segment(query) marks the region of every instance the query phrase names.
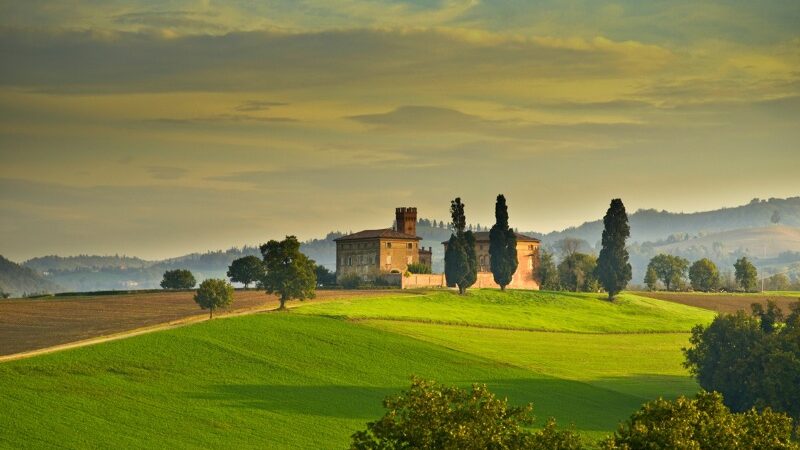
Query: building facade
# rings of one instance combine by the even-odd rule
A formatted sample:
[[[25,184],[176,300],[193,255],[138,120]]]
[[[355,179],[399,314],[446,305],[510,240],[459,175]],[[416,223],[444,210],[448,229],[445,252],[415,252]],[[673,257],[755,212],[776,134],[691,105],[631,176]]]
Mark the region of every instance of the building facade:
[[[424,263],[430,265],[431,261],[432,249],[426,250],[418,245],[423,238],[416,236],[417,210],[413,207],[396,208],[395,224],[394,228],[361,231],[335,239],[336,245],[336,271],[337,279],[345,275],[354,273],[367,278],[389,273],[404,273],[407,269],[409,264]]]

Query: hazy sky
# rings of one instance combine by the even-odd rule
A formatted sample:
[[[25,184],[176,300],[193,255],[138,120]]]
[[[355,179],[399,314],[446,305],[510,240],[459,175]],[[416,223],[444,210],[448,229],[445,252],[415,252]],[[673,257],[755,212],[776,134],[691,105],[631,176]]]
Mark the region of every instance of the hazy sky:
[[[550,231],[601,217],[612,197],[622,197],[629,211],[641,208],[693,211],[745,203],[752,198],[800,195],[800,3],[796,1],[528,1],[524,0],[412,1],[199,1],[19,0],[0,2],[0,255],[19,261],[42,254],[123,253],[152,258],[260,242],[290,234],[312,239],[327,232],[389,226],[395,206],[418,206],[421,216],[447,219],[450,198],[463,197],[469,222],[492,223],[494,197],[502,191],[508,198],[512,225],[525,230]]]

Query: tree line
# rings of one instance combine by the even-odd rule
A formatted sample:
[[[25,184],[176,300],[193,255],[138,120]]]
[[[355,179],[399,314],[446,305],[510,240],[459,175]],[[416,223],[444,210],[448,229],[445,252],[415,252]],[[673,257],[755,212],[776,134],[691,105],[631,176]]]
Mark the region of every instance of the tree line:
[[[687,275],[691,288],[696,291],[713,292],[721,289],[730,290],[731,286],[727,289],[723,288],[719,270],[714,262],[706,258],[698,260],[690,265],[688,260],[679,256],[667,254],[658,254],[650,260],[643,282],[649,290],[658,290],[660,281],[666,291],[685,290]],[[758,273],[756,268],[745,256],[735,261],[734,268],[735,284],[732,288],[748,292],[754,292],[758,290]]]

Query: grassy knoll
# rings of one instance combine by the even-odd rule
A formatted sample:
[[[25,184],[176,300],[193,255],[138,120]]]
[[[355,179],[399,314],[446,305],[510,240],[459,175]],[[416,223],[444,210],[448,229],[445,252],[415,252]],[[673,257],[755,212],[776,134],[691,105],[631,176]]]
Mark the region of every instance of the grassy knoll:
[[[206,447],[315,448],[346,448],[351,433],[382,414],[381,399],[408,386],[410,374],[463,386],[482,381],[517,405],[531,401],[540,420],[553,415],[563,426],[571,423],[591,441],[605,434],[647,399],[695,392],[696,386],[680,367],[680,347],[685,345],[691,323],[710,320],[711,312],[667,302],[627,295],[614,305],[590,296],[511,292],[477,291],[466,297],[437,292],[309,304],[290,312],[221,319],[118,341],[0,364],[0,382],[4,386],[0,417],[0,447],[148,447],[171,448]],[[583,332],[620,331],[633,334],[590,334],[507,330],[519,321],[527,328],[571,329]],[[379,319],[352,321],[327,316],[366,317],[368,312]],[[471,325],[465,326],[442,324],[448,317]],[[676,329],[683,333],[655,333],[651,331]],[[398,321],[397,312],[413,321]],[[497,328],[480,328],[483,323]]]
[[[551,292],[509,291],[505,293],[488,289],[470,291],[467,296],[460,296],[450,291],[430,291],[414,295],[404,293],[375,299],[361,298],[346,299],[320,304],[304,306],[298,309],[299,313],[359,319],[385,319],[530,330],[608,333],[655,332],[678,332],[689,331],[694,324],[710,322],[715,314],[705,310],[631,294],[621,294],[613,303],[608,301],[600,294]]]

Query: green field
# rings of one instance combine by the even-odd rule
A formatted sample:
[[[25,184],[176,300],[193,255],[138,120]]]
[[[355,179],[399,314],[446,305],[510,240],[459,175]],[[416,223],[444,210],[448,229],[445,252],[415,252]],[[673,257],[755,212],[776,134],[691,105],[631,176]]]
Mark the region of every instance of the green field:
[[[710,311],[629,295],[612,304],[589,295],[559,295],[554,293],[473,291],[466,298],[444,291],[308,304],[288,313],[272,313],[223,319],[28,359],[0,364],[3,394],[0,398],[0,446],[11,448],[40,447],[163,447],[345,448],[351,433],[382,414],[381,399],[408,386],[411,374],[464,386],[481,381],[516,404],[533,402],[539,419],[554,415],[562,425],[574,424],[590,441],[602,436],[645,401],[657,397],[693,393],[698,388],[681,367],[681,347],[686,345],[691,325],[712,320]]]

